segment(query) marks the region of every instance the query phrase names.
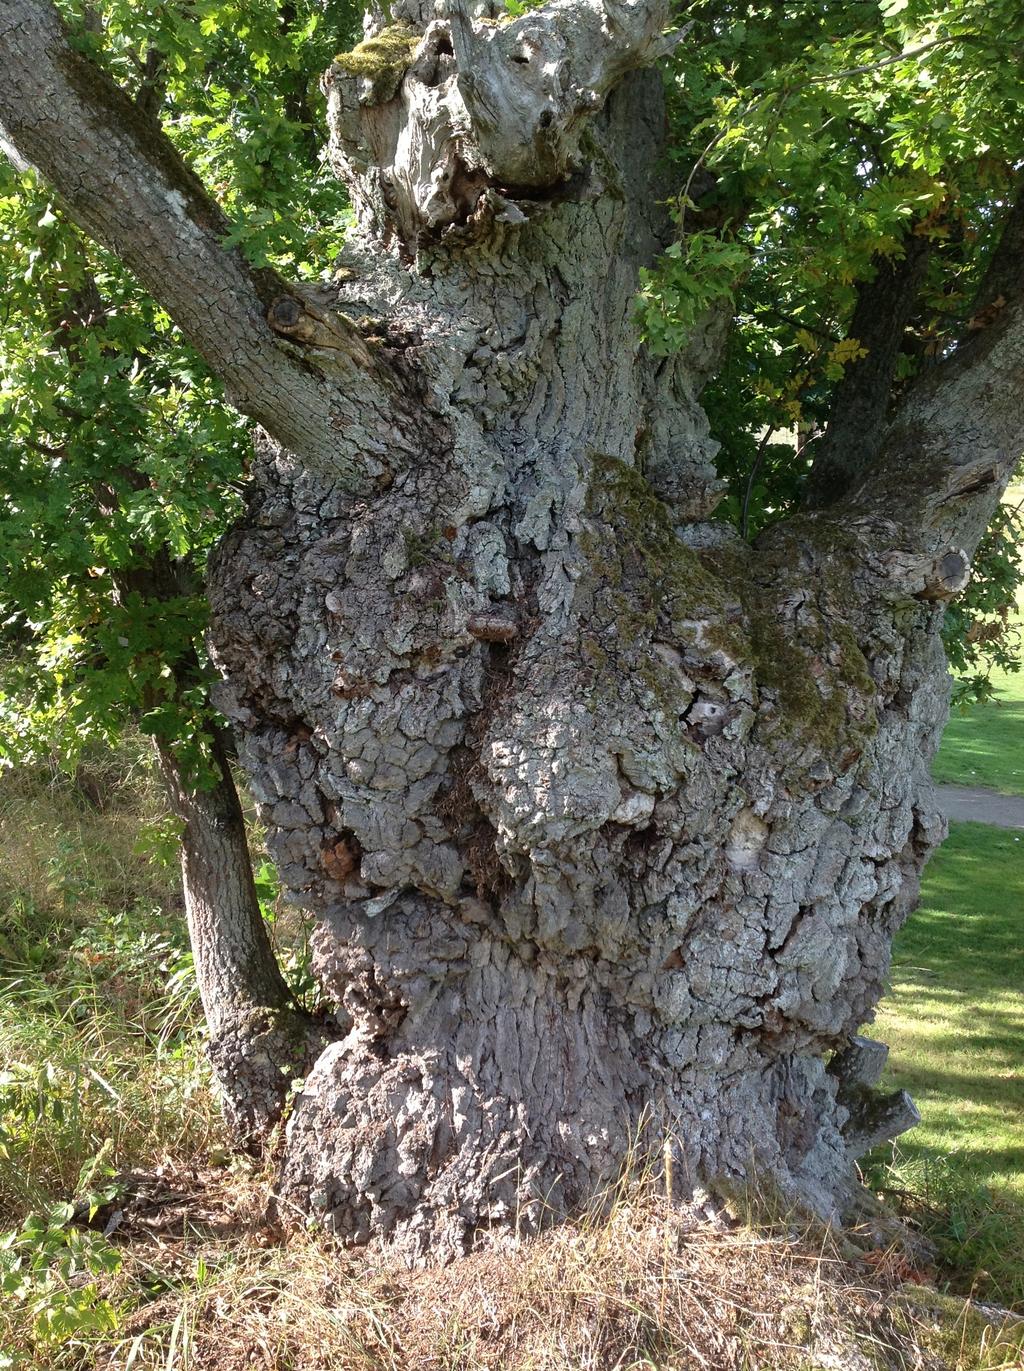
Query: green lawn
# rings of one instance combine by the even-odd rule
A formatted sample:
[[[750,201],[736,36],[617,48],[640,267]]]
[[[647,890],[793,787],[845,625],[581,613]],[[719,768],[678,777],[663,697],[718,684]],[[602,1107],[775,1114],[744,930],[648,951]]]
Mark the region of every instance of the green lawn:
[[[1014,674],[995,670],[992,679],[999,697],[993,702],[972,705],[962,712],[953,712],[932,770],[935,779],[942,783],[991,787],[1009,794],[1024,795],[1024,671]]]
[[[1024,841],[1010,832],[975,824],[953,825],[949,839],[927,869],[920,906],[898,937],[894,949],[891,993],[883,1002],[873,1033],[891,1045],[888,1084],[908,1088],[922,1112],[922,1123],[900,1140],[896,1164],[881,1183],[895,1189],[906,1188],[922,1198],[946,1256],[961,1266],[968,1282],[981,1267],[980,1286],[1001,1300],[1024,1303]]]
[[[1024,795],[1024,670],[1014,673],[994,669],[991,679],[998,696],[993,702],[974,705],[952,714],[933,766],[934,779],[942,783],[991,787],[1009,794]],[[1006,492],[1006,502],[1020,506],[1024,501],[1024,486],[1015,485]],[[1024,591],[1018,591],[1016,622],[1024,641]]]
[[[1024,841],[1020,834],[971,823],[956,825],[925,873],[921,904],[895,942],[890,994],[883,1000],[874,1033],[892,1046],[887,1083],[908,1089],[922,1113],[922,1123],[899,1141],[891,1166],[869,1166],[870,1174],[921,1218],[963,1285],[1007,1303],[1024,1304]],[[993,672],[997,698],[952,714],[933,768],[936,781],[986,787],[1024,796],[1024,673]],[[1024,596],[1018,597],[1018,621],[1024,630]],[[1024,489],[1012,492],[1018,504]]]

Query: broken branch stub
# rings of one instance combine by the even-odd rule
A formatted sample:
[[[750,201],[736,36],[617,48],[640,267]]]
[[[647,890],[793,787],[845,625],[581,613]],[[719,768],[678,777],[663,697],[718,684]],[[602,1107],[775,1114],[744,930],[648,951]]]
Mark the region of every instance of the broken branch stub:
[[[857,1159],[876,1146],[893,1139],[920,1122],[920,1114],[906,1090],[887,1092],[876,1089],[888,1057],[888,1047],[883,1043],[854,1034],[830,1062],[828,1071],[837,1080],[837,1101],[848,1115],[842,1130],[849,1158]]]
[[[426,6],[407,0],[395,6],[391,23],[372,25],[362,44],[336,58],[325,75],[332,167],[352,188],[360,220],[370,217],[384,238],[396,229],[406,252],[412,252],[421,234],[467,224],[489,207],[495,219],[518,223],[536,201],[579,192],[598,174],[585,152],[587,122],[626,73],[654,62],[672,48],[682,34],[665,32],[669,12],[662,0],[556,0],[511,21],[500,5],[488,13],[463,2]]]
[[[888,593],[886,597],[891,600],[906,600],[910,599],[939,604],[948,602],[965,588],[970,578],[971,563],[966,552],[959,548],[949,548],[936,554],[898,550],[888,553],[884,559],[884,575]]]

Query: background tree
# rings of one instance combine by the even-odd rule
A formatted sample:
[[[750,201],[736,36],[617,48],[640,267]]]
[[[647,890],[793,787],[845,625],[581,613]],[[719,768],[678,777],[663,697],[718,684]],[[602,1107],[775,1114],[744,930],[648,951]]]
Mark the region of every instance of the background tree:
[[[679,1185],[764,1170],[789,1194],[831,1214],[847,1189],[854,1156],[913,1117],[905,1099],[871,1100],[878,1053],[847,1042],[880,995],[892,934],[914,903],[921,865],[941,834],[926,769],[947,709],[940,622],[1024,445],[1017,395],[1024,359],[1012,77],[1021,18],[975,5],[707,6],[680,45],[673,101],[682,177],[666,161],[663,82],[643,70],[678,46],[659,4],[558,0],[514,16],[401,4],[324,77],[334,165],[350,186],[356,220],[333,285],[284,281],[112,79],[118,53],[80,33],[73,47],[43,0],[14,0],[0,24],[10,78],[0,108],[12,144],[54,183],[80,223],[139,275],[260,431],[246,511],[213,560],[211,642],[227,683],[217,701],[233,721],[285,884],[317,917],[317,970],[338,1024],[296,1104],[282,1169],[282,1194],[357,1242],[376,1236],[444,1256],[497,1224],[529,1225],[588,1196],[612,1177],[641,1121],[671,1141]],[[813,320],[832,347],[793,338],[829,382],[842,381],[865,349],[843,334],[880,259],[902,262],[943,194],[901,172],[899,129],[936,178],[916,84],[961,85],[972,61],[1003,171],[976,196],[988,254],[971,255],[973,313],[885,403],[873,442],[820,458],[808,498],[749,542],[712,517],[723,493],[699,390],[720,365],[735,278],[778,260],[845,259],[845,299]],[[792,188],[721,173],[695,198],[696,174],[732,145],[747,165],[803,167]],[[764,366],[791,423],[815,386],[815,369],[795,384]],[[799,268],[775,282],[777,312],[791,318],[810,286]],[[898,376],[910,285],[884,335]],[[863,123],[898,170],[872,165]],[[944,255],[931,248],[919,291]]]

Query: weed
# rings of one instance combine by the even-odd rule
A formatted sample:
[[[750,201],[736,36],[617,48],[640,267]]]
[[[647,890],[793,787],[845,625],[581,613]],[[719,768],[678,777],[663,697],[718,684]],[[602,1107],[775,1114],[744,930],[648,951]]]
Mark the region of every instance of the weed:
[[[55,1203],[25,1217],[20,1227],[0,1235],[0,1293],[3,1297],[0,1330],[7,1324],[7,1343],[12,1349],[0,1366],[15,1367],[56,1349],[65,1357],[76,1352],[85,1341],[116,1331],[119,1320],[113,1303],[101,1292],[99,1280],[120,1271],[121,1257],[104,1235],[74,1225],[75,1218],[84,1215],[91,1221],[101,1205],[111,1202],[119,1192],[107,1159],[108,1144],[82,1168],[74,1202]]]

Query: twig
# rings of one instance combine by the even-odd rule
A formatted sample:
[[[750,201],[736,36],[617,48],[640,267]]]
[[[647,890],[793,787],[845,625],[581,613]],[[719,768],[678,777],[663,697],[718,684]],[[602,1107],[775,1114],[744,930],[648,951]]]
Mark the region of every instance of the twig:
[[[748,534],[749,518],[749,508],[752,495],[753,485],[761,465],[769,443],[776,431],[775,427],[768,428],[760,441],[755,458],[748,476],[741,514],[741,535],[745,540]]]
[[[958,34],[945,36],[873,63],[864,64],[836,73],[807,78],[801,85],[825,84],[858,75],[871,73],[900,62],[911,60],[933,49],[948,43],[972,38],[979,35],[967,34]]]

